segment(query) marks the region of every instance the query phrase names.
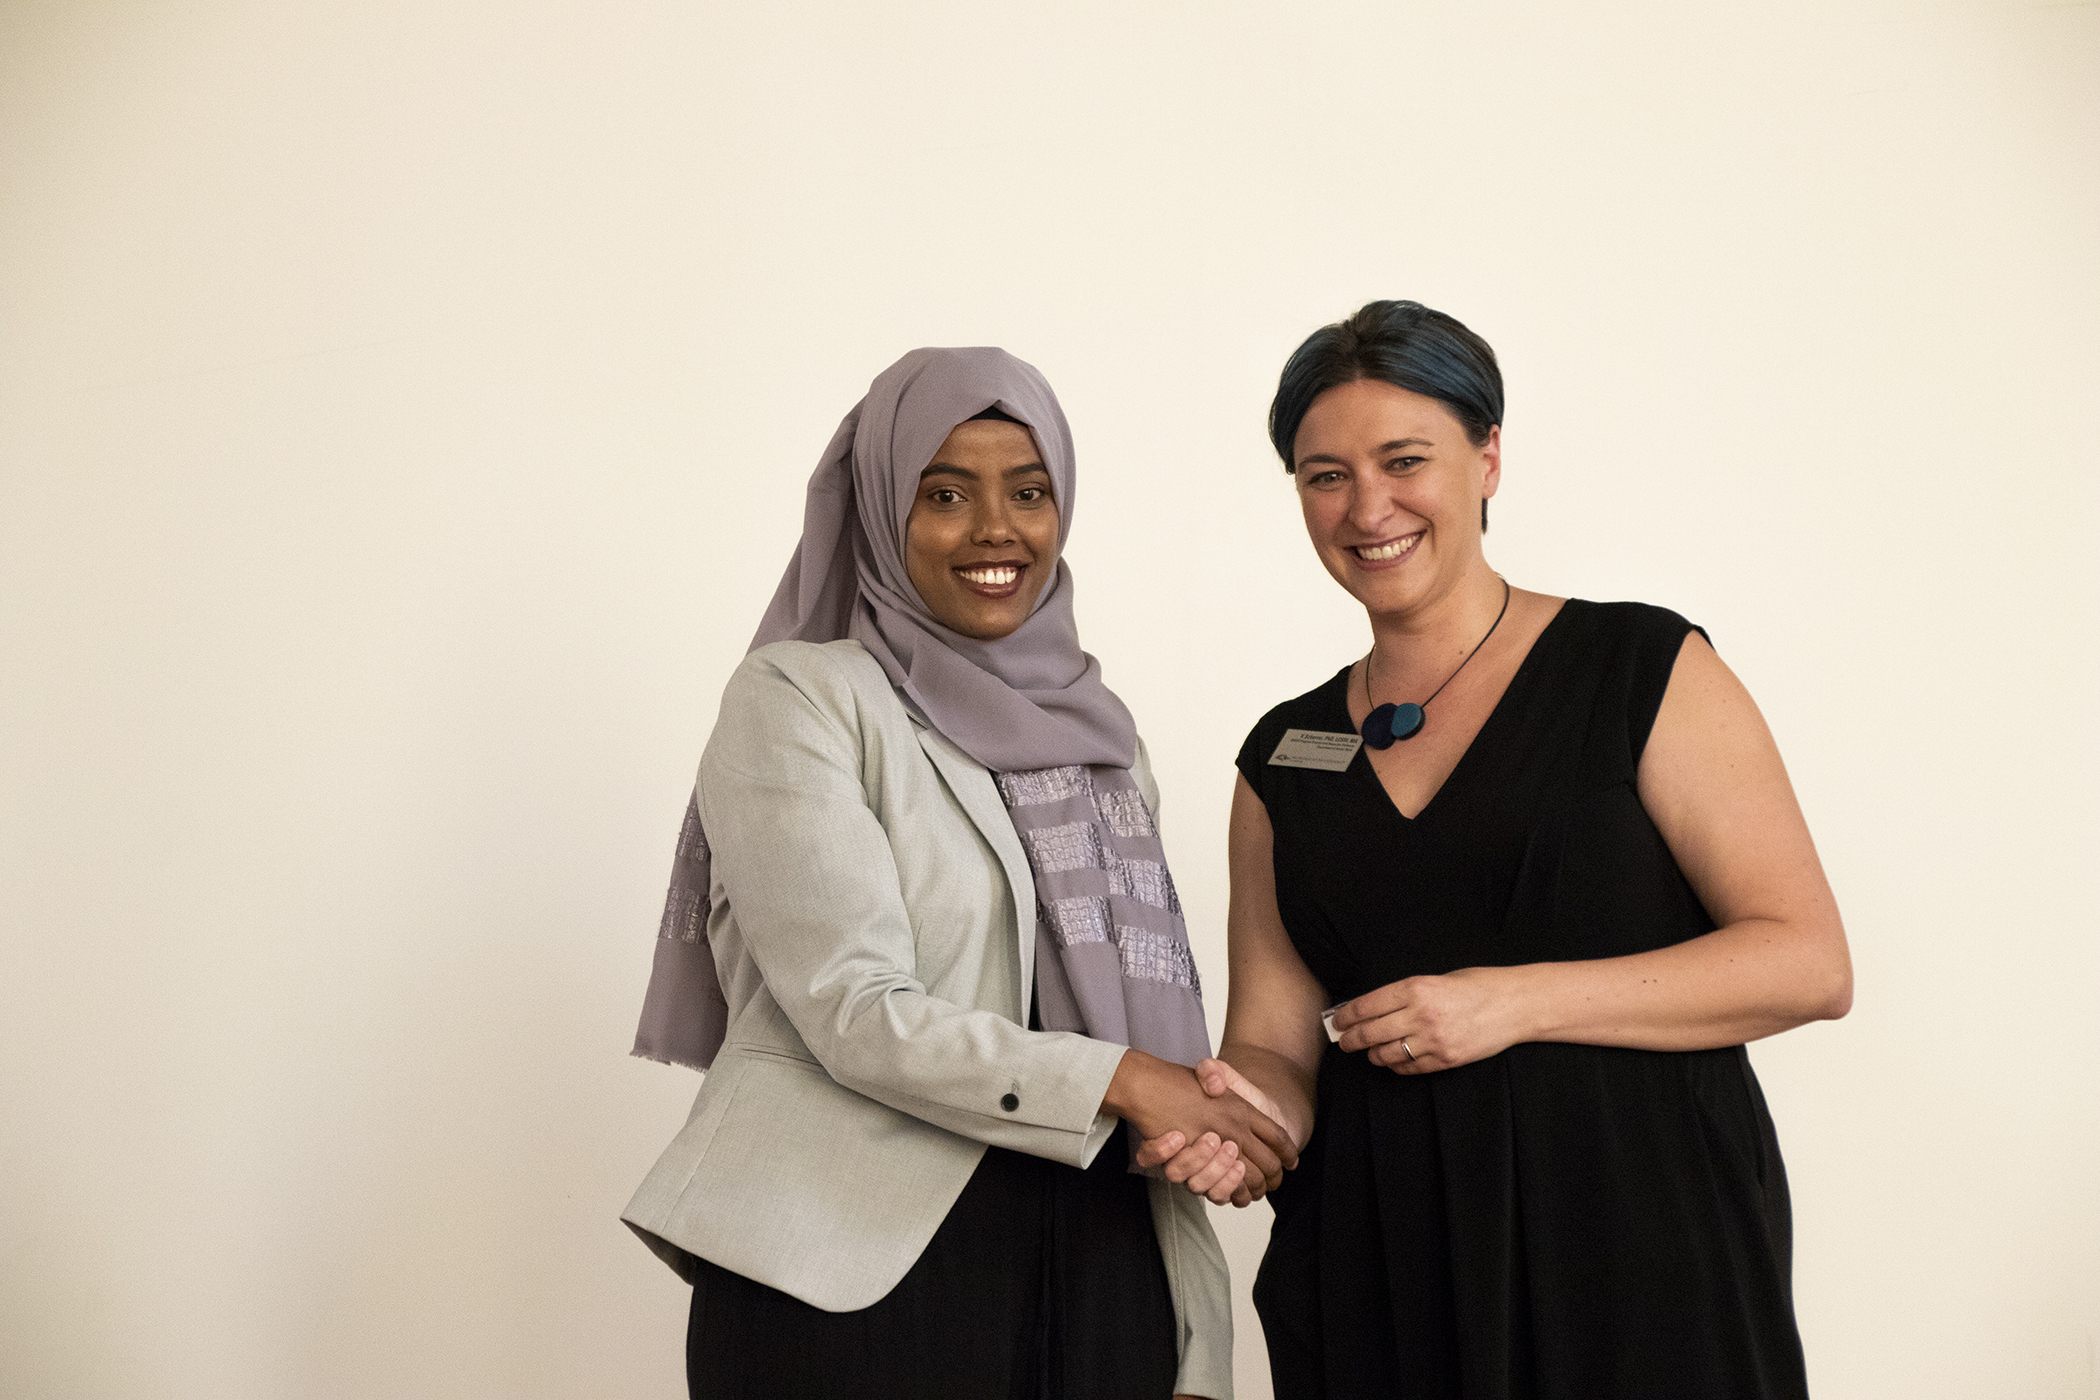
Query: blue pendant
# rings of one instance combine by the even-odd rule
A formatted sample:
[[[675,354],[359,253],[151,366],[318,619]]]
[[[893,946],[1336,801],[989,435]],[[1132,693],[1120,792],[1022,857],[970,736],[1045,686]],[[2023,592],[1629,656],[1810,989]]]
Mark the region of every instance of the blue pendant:
[[[1369,712],[1361,728],[1361,735],[1365,745],[1375,750],[1382,750],[1390,746],[1393,741],[1391,722],[1395,706],[1389,703],[1375,707]]]
[[[1389,703],[1377,706],[1367,716],[1361,731],[1365,744],[1377,750],[1388,748],[1394,741],[1409,739],[1421,730],[1426,720],[1422,706],[1410,702],[1397,705]]]

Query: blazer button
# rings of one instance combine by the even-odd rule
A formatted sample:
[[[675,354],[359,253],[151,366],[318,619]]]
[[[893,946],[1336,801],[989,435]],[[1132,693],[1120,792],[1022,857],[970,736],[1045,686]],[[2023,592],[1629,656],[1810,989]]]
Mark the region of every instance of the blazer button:
[[[1020,1104],[1018,1096],[1013,1093],[1008,1093],[1000,1099],[1000,1107],[1007,1112],[1013,1112],[1017,1110]]]

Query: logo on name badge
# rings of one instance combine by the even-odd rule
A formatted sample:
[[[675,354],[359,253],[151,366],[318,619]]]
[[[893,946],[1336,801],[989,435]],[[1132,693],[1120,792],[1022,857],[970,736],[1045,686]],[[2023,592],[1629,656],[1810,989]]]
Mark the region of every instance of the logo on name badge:
[[[1361,735],[1296,729],[1286,731],[1269,761],[1270,765],[1340,772],[1347,769],[1362,746]]]

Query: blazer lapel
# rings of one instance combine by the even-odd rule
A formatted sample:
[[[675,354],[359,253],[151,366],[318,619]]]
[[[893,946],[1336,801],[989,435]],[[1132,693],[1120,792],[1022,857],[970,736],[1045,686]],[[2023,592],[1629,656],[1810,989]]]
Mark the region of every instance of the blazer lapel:
[[[1013,824],[990,772],[935,731],[913,720],[920,743],[952,793],[998,857],[1008,879],[1018,930],[1021,977],[1021,1015],[1025,1024],[1031,1006],[1036,928],[1033,876]]]

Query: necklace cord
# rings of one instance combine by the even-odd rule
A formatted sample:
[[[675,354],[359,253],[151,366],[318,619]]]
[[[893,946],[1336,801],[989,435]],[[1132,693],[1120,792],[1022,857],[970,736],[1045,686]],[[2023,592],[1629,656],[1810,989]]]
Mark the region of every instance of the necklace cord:
[[[1418,707],[1424,710],[1456,677],[1492,636],[1506,614],[1511,596],[1511,587],[1504,577],[1505,596],[1496,618],[1482,638],[1438,688]],[[1373,651],[1367,654],[1365,661],[1367,705],[1372,709],[1377,708],[1372,687],[1371,662],[1375,652],[1375,641]]]

